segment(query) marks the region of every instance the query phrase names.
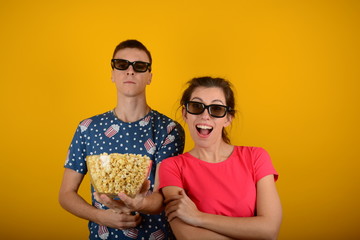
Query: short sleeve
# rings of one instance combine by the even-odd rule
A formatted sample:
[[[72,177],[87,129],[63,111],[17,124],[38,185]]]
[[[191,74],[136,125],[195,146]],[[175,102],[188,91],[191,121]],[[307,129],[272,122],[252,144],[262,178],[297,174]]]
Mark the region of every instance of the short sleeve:
[[[171,121],[171,122],[167,124],[166,129],[165,136],[162,136],[163,142],[162,140],[161,145],[158,150],[155,156],[155,159],[156,163],[160,163],[163,160],[167,158],[179,155],[179,154],[183,153],[185,142],[185,136],[184,131],[181,125],[176,122]]]
[[[254,167],[255,181],[257,182],[262,178],[268,175],[274,174],[274,179],[276,182],[278,178],[278,174],[273,165],[270,157],[267,151],[262,148],[255,148],[254,157]]]
[[[181,177],[181,170],[178,164],[176,163],[176,159],[179,159],[179,157],[174,157],[166,159],[160,164],[159,175],[159,189],[169,186],[175,186],[183,188],[182,178]]]
[[[68,168],[71,169],[82,174],[86,174],[87,172],[86,159],[85,161],[86,155],[86,137],[85,130],[86,130],[83,125],[84,120],[82,123],[80,123],[75,133],[68,151],[68,153],[64,168]]]

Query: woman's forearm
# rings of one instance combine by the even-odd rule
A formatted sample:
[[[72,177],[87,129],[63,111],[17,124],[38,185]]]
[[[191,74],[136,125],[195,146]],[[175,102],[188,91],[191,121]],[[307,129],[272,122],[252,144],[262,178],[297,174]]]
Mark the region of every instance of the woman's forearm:
[[[256,206],[257,216],[251,217],[233,217],[223,216],[201,213],[197,220],[196,226],[202,227],[233,238],[242,239],[276,239],[279,231],[282,219],[282,209],[280,199],[277,192],[273,176],[269,175],[259,180],[257,184],[257,199]]]
[[[145,214],[159,214],[164,210],[164,206],[163,201],[164,199],[162,194],[156,191],[157,192],[154,192],[150,195],[146,196],[144,199],[143,205],[138,211]]]
[[[198,227],[207,229],[229,237],[236,239],[276,239],[278,234],[279,229],[281,220],[280,219],[261,216],[249,217],[231,217],[209,214],[204,214],[199,222]]]
[[[178,240],[229,240],[234,239],[224,235],[214,232],[210,230],[199,227],[196,227],[188,224],[184,222],[178,218],[174,218],[170,223],[170,225],[174,234]]]

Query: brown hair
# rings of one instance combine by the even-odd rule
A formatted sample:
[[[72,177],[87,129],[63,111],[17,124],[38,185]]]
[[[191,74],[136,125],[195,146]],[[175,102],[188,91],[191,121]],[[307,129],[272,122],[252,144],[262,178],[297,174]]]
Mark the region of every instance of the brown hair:
[[[127,48],[135,48],[144,51],[147,55],[149,59],[150,64],[149,69],[150,73],[151,72],[151,68],[152,60],[151,54],[149,51],[140,41],[131,39],[130,40],[126,40],[117,45],[113,53],[113,58],[115,57],[116,53],[120,50]]]
[[[232,84],[228,81],[222,78],[214,78],[206,76],[202,77],[194,78],[187,82],[188,86],[187,88],[183,93],[182,97],[180,101],[180,106],[184,106],[187,101],[189,101],[194,90],[199,87],[204,87],[208,88],[215,87],[219,88],[223,90],[226,102],[226,106],[230,107],[230,110],[228,112],[234,119],[235,115],[235,102],[234,93],[232,89]],[[225,142],[229,144],[230,144],[230,140],[227,132],[224,127],[222,130],[222,137],[224,141]]]

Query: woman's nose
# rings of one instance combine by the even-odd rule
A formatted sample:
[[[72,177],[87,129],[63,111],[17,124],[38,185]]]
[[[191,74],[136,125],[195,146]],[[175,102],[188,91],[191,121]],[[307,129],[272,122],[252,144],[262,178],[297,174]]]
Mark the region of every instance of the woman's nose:
[[[201,118],[204,119],[209,119],[210,117],[209,110],[207,109],[206,108],[202,114],[201,112]]]

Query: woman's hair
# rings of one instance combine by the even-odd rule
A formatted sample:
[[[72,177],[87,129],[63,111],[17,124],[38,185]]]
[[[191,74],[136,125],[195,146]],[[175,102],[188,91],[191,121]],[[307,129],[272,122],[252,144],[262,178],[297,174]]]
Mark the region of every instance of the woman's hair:
[[[235,104],[234,93],[232,89],[232,84],[228,81],[222,78],[214,78],[206,76],[204,77],[194,78],[187,82],[188,86],[186,90],[183,93],[180,103],[181,106],[184,106],[187,101],[190,101],[191,96],[195,89],[199,87],[203,87],[210,88],[214,87],[219,88],[223,90],[226,102],[226,106],[230,107],[230,110],[226,113],[229,114],[234,118],[235,116]],[[230,140],[227,132],[224,127],[222,130],[222,135],[223,141],[229,144],[230,144]]]

